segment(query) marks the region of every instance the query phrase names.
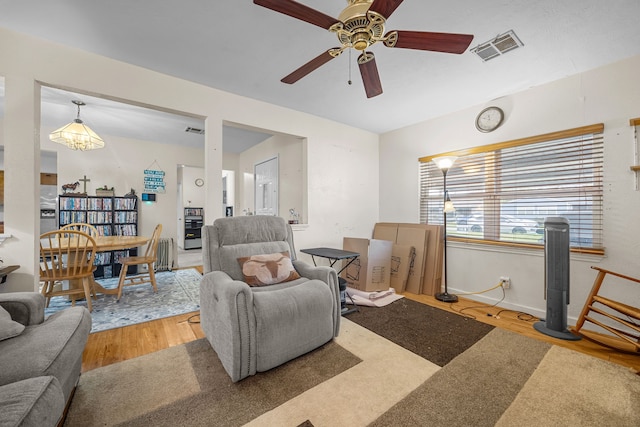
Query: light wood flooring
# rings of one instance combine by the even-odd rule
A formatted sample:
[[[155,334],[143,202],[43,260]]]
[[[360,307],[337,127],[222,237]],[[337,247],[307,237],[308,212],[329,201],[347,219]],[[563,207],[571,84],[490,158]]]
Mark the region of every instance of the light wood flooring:
[[[199,322],[198,312],[177,316],[90,334],[83,356],[83,372],[205,337]],[[474,301],[462,298],[454,304],[440,302],[431,296],[406,293],[404,297],[449,311],[462,312],[475,318],[479,321],[533,338],[568,348],[628,367],[636,372],[640,372],[640,355],[622,353],[599,345],[585,339],[578,341],[568,341],[553,338],[540,333],[533,328],[533,324],[537,319],[510,311],[504,311],[499,307],[486,306]]]

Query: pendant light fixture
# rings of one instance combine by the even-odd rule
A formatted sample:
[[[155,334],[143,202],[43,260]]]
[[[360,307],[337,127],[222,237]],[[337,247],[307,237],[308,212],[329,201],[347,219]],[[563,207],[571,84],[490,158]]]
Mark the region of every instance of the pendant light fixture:
[[[80,107],[87,104],[78,100],[70,101],[77,106],[77,118],[72,122],[50,133],[49,137],[51,141],[62,144],[73,150],[79,150],[83,151],[103,148],[105,144],[103,140],[80,119]]]

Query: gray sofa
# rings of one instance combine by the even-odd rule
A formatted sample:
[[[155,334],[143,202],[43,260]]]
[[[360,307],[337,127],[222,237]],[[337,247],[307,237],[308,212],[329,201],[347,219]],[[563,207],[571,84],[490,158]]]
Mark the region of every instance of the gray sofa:
[[[281,217],[265,216],[246,216],[218,219],[211,225],[202,228],[204,273],[201,285],[200,296],[201,327],[227,372],[234,382],[256,373],[266,371],[323,345],[338,335],[341,317],[340,298],[336,271],[328,266],[315,267],[296,259],[291,227]],[[260,286],[248,286],[247,281],[247,272],[238,260],[248,257],[288,252],[291,261],[285,260],[297,273],[292,280]]]
[[[0,376],[0,427],[9,426],[55,426],[61,421],[66,405],[69,403],[80,375],[83,353],[91,327],[91,316],[85,307],[72,307],[54,314],[44,320],[45,299],[41,294],[30,292],[18,293],[0,293]]]

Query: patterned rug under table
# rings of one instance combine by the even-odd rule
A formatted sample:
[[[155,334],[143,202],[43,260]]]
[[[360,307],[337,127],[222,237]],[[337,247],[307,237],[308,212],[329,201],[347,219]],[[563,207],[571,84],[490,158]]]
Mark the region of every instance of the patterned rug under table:
[[[190,312],[199,311],[199,292],[201,275],[195,268],[155,273],[158,291],[154,293],[151,284],[128,286],[124,288],[122,297],[118,303],[115,295],[108,295],[98,294],[98,299],[93,301],[92,320],[92,332],[100,331],[182,314]],[[45,311],[45,317],[71,306],[71,301],[66,297],[54,297]],[[96,280],[107,289],[116,289],[118,282],[118,278]],[[77,301],[76,305],[86,306],[86,301]]]

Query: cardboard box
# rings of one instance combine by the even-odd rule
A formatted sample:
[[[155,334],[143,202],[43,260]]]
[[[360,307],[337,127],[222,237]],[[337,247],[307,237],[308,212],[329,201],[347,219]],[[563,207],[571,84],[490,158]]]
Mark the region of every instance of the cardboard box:
[[[392,248],[391,267],[391,285],[395,290],[396,292],[401,293],[405,291],[410,270],[410,267],[414,264],[415,252],[414,246],[396,245],[394,244]]]
[[[393,242],[384,240],[373,239],[353,238],[345,237],[343,240],[343,249],[349,251],[356,252],[361,255],[342,272],[341,276],[346,280],[349,287],[362,291],[370,292],[377,291],[387,291],[391,286],[391,261]]]

